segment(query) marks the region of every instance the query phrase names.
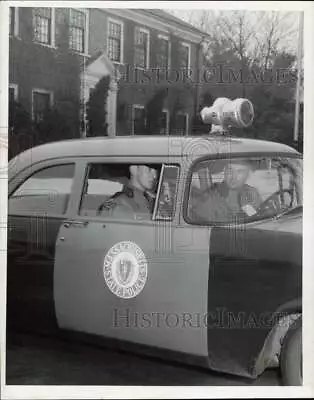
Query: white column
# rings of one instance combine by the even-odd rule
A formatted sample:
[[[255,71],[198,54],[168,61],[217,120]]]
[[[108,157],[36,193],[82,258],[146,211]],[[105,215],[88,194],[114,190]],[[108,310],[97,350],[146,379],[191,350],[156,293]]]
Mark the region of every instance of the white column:
[[[98,81],[94,78],[92,78],[86,74],[84,76],[84,85],[82,91],[83,97],[82,102],[83,100],[83,117],[85,122],[84,123],[84,128],[81,134],[83,138],[87,136],[88,123],[87,120],[87,112],[86,114],[87,107],[87,103],[89,99],[90,93],[90,89],[94,87]]]
[[[116,131],[117,103],[117,83],[112,76],[112,80],[110,84],[110,89],[108,94],[107,105],[107,116],[108,132],[108,136],[114,136],[116,135]]]

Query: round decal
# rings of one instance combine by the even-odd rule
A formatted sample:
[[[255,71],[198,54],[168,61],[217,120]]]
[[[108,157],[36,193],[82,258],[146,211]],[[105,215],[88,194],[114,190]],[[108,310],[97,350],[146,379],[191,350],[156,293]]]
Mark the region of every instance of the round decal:
[[[120,298],[124,298],[126,299],[136,297],[143,289],[147,279],[147,261],[145,255],[139,246],[132,242],[128,241],[124,241],[116,244],[110,248],[105,257],[103,269],[105,281],[110,291]]]

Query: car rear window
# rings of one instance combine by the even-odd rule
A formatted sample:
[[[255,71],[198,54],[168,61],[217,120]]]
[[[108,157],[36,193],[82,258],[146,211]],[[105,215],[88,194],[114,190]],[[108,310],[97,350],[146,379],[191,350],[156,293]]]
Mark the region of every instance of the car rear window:
[[[10,197],[9,202],[9,214],[33,213],[38,214],[65,214],[68,204],[73,182],[75,166],[74,164],[67,164],[63,165],[57,165],[43,169],[35,173],[24,181],[15,191]]]

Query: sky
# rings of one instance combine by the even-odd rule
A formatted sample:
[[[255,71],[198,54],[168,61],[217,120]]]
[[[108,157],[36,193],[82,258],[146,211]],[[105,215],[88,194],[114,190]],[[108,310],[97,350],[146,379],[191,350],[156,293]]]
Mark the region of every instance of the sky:
[[[278,16],[281,21],[279,27],[278,27],[280,34],[279,48],[285,48],[294,54],[297,52],[298,42],[299,13],[295,11],[289,12],[278,12]],[[205,10],[195,9],[191,9],[186,10],[186,9],[177,10],[179,9],[167,9],[167,11],[182,19],[199,27],[200,22]],[[253,11],[246,11],[246,16],[249,24],[254,28],[256,28],[256,32],[261,34],[268,29],[265,23],[264,26],[260,21],[260,16],[259,12]],[[209,22],[217,16],[221,11],[216,9],[214,10],[207,10],[209,15]],[[269,11],[265,11],[265,19],[270,16],[271,12]],[[222,11],[223,15],[230,16],[230,11]]]

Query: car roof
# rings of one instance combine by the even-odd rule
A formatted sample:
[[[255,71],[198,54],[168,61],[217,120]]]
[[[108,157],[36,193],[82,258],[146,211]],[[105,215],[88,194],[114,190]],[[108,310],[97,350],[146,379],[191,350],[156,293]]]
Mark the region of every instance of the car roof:
[[[31,148],[21,153],[9,162],[9,170],[14,166],[21,170],[32,164],[50,159],[70,157],[107,156],[136,157],[183,157],[191,159],[206,155],[226,154],[229,155],[256,153],[282,153],[299,154],[296,150],[286,145],[279,143],[253,139],[222,136],[160,136],[124,136],[71,139],[67,140],[52,142]]]

